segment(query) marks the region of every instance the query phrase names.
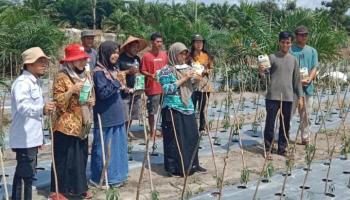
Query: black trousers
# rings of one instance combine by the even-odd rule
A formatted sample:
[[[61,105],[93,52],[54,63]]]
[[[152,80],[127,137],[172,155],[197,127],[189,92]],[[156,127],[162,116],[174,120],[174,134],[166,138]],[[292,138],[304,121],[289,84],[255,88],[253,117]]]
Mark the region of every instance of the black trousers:
[[[266,113],[267,111],[266,118],[264,134],[265,144],[266,151],[269,151],[270,147],[271,147],[274,136],[274,127],[277,113],[281,106],[281,101],[270,100],[266,100]],[[286,151],[287,141],[287,137],[289,140],[289,133],[291,116],[292,106],[292,102],[288,102],[282,101],[282,110],[283,120],[281,115],[280,118],[279,132],[278,147],[278,153],[283,153]],[[287,134],[284,134],[284,130],[285,132]]]
[[[13,180],[12,199],[13,200],[21,200],[22,188],[22,182],[23,180],[24,194],[24,200],[32,200],[32,188],[33,178],[35,175],[36,170],[38,149],[37,147],[32,147],[34,148],[13,149],[14,152],[16,152],[16,156],[17,164]]]
[[[192,99],[194,106],[195,111],[198,103],[198,105],[200,114],[200,116],[199,131],[203,131],[205,130],[206,120],[207,100],[208,101],[210,94],[209,92],[205,92],[195,91],[192,95]]]

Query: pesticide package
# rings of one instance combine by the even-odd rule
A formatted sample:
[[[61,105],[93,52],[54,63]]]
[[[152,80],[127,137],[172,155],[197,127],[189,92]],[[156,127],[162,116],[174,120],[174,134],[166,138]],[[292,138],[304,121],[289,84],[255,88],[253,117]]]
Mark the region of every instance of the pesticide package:
[[[145,88],[145,76],[143,75],[137,75],[136,78],[134,88],[135,91],[140,90],[144,90]]]
[[[92,85],[91,85],[89,81],[85,81],[83,86],[80,92],[79,99],[80,104],[84,104],[88,101]]]
[[[271,66],[270,61],[268,55],[264,54],[265,55],[259,55],[258,58],[258,63],[259,67],[261,64],[265,69],[269,69]]]

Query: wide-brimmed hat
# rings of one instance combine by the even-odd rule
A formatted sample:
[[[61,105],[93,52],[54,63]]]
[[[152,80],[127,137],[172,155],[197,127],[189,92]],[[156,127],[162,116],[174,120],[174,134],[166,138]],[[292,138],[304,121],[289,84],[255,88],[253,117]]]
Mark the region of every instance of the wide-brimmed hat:
[[[125,42],[121,45],[120,50],[122,53],[125,49],[125,47],[132,43],[137,41],[137,43],[138,41],[140,45],[140,49],[139,50],[141,51],[147,47],[148,45],[147,41],[143,39],[132,36],[129,36]]]
[[[39,58],[43,57],[49,59],[51,58],[47,56],[40,47],[33,47],[26,50],[21,54],[23,62],[23,64],[31,64],[36,62]]]
[[[63,59],[59,62],[62,64],[65,62],[70,62],[82,59],[86,59],[90,57],[84,50],[84,47],[79,44],[69,44],[65,49],[65,55]]]

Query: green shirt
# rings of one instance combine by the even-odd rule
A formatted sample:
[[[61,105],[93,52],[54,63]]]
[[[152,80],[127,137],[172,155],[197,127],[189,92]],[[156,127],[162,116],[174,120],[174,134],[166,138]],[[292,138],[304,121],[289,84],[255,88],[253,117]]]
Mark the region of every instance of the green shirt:
[[[318,66],[318,54],[316,50],[310,46],[307,45],[303,48],[301,48],[295,44],[293,44],[290,49],[290,53],[297,59],[300,69],[305,68],[306,68],[309,74],[310,74],[313,69]],[[314,87],[312,81],[309,85],[305,86],[303,86],[303,90],[305,94],[309,96],[313,95],[314,89]]]
[[[194,106],[192,101],[189,97],[188,106],[184,105],[184,104],[181,99],[179,87],[175,84],[178,80],[176,76],[175,68],[167,66],[160,70],[158,74],[158,78],[163,90],[164,97],[163,102],[163,108],[167,107],[172,108],[181,112],[185,114],[193,114],[194,110]]]

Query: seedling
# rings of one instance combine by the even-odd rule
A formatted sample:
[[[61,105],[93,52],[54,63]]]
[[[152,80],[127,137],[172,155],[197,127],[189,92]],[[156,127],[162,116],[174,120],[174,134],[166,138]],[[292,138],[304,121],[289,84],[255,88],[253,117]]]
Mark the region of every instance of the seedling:
[[[263,178],[264,176],[265,180],[269,180],[270,177],[272,177],[275,171],[275,169],[272,162],[270,161],[269,161],[263,174]]]
[[[345,134],[341,137],[342,147],[341,145],[341,150],[340,154],[342,155],[344,160],[347,160],[348,158],[348,154],[350,151],[350,138],[347,138]]]
[[[246,186],[249,181],[250,175],[250,170],[246,167],[242,169],[241,172],[240,179],[240,183],[244,186]]]
[[[214,140],[214,145],[219,146],[221,145],[221,139],[218,137],[217,136]]]
[[[159,192],[158,191],[155,191],[151,192],[151,200],[159,200]]]
[[[120,196],[118,188],[114,187],[110,187],[106,192],[106,200],[120,200]]]

